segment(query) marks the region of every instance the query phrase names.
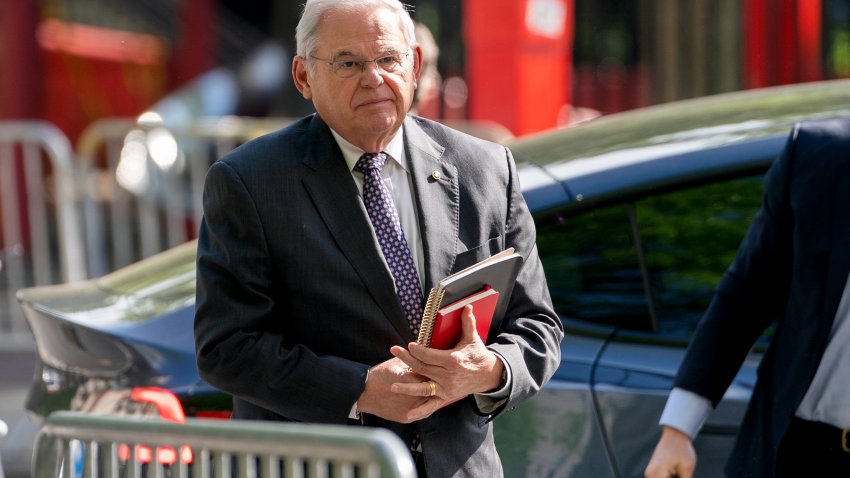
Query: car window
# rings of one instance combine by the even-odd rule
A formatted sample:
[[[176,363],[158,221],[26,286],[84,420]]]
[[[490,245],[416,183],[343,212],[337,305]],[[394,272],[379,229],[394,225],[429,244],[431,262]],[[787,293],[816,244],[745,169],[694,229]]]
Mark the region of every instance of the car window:
[[[649,282],[659,333],[666,336],[689,337],[707,307],[724,272],[732,262],[740,244],[761,203],[763,192],[762,176],[715,183],[648,198],[636,204],[637,222],[647,267]]]
[[[538,246],[556,310],[564,318],[640,331],[653,332],[672,339],[687,339],[705,310],[722,275],[735,256],[738,247],[761,202],[763,185],[761,175],[714,183],[648,197],[636,201],[588,210],[573,216],[555,216],[538,222]]]
[[[627,204],[586,211],[580,215],[562,218],[538,225],[538,248],[556,310],[562,317],[608,325],[617,325],[637,329],[645,328],[648,323],[649,312],[628,216]]]

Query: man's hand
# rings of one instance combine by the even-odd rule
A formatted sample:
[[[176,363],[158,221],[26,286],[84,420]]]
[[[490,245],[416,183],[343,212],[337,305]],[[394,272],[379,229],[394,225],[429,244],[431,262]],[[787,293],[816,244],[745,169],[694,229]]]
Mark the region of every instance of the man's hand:
[[[365,388],[357,402],[357,412],[371,414],[385,419],[401,423],[408,423],[412,421],[409,417],[411,410],[422,405],[426,399],[420,396],[412,396],[394,393],[390,393],[390,386],[396,383],[414,383],[418,384],[427,379],[412,372],[408,366],[396,357],[371,367]]]
[[[411,370],[425,379],[417,383],[399,381],[391,386],[390,390],[400,395],[424,398],[424,402],[408,414],[407,418],[412,421],[424,419],[448,402],[458,400],[471,394],[492,391],[500,386],[504,365],[500,359],[486,347],[477,334],[472,305],[467,305],[462,312],[462,337],[452,350],[436,350],[413,343],[408,344],[408,350],[397,346],[391,347],[391,353],[410,367]]]
[[[672,427],[663,426],[662,434],[644,473],[646,478],[692,478],[696,465],[696,453],[688,435]]]

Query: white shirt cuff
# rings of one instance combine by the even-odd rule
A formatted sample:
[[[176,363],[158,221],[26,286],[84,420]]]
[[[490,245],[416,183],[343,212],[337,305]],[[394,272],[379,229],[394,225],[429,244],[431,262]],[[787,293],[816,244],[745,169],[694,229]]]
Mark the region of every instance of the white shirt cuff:
[[[359,413],[357,409],[357,403],[356,400],[354,404],[353,404],[348,417],[350,419],[354,419],[358,420],[361,418]],[[368,368],[366,374],[366,378],[364,382],[364,383],[368,381],[371,368]]]
[[[483,413],[490,413],[497,409],[509,396],[512,380],[512,375],[509,367],[505,359],[499,353],[493,352],[503,363],[505,374],[505,378],[503,386],[492,392],[482,393],[473,395],[475,399],[478,409]]]
[[[696,436],[709,416],[713,409],[710,400],[693,392],[679,388],[673,388],[669,396],[659,422],[660,425],[670,426],[688,435],[693,440]]]

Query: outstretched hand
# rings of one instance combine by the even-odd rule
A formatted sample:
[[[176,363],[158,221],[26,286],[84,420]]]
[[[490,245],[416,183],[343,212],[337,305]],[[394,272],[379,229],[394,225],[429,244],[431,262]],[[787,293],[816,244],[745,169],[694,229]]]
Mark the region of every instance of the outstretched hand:
[[[425,378],[419,382],[399,381],[391,385],[390,390],[396,394],[424,399],[422,404],[410,410],[406,417],[410,421],[420,420],[429,416],[445,404],[462,398],[471,394],[492,391],[500,386],[504,364],[493,352],[487,349],[477,333],[472,305],[467,305],[461,314],[462,335],[455,347],[449,350],[432,349],[415,343],[408,344],[408,350],[398,346],[391,347],[391,353],[407,365],[415,374]]]

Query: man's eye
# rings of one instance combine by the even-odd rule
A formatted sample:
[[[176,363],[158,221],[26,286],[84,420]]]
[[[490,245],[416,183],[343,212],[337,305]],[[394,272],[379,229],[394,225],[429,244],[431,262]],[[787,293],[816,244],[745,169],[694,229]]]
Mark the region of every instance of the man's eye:
[[[398,62],[395,56],[388,56],[377,59],[378,63],[382,66],[390,66]]]
[[[359,61],[352,60],[348,60],[346,61],[338,61],[337,64],[337,68],[348,69],[353,69],[358,66]]]

